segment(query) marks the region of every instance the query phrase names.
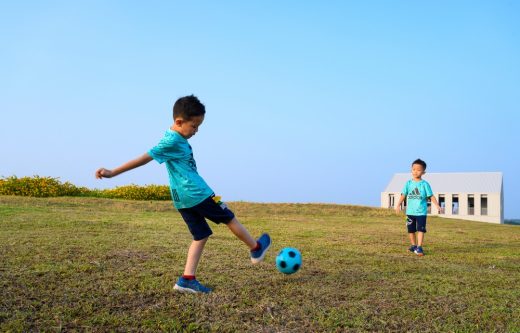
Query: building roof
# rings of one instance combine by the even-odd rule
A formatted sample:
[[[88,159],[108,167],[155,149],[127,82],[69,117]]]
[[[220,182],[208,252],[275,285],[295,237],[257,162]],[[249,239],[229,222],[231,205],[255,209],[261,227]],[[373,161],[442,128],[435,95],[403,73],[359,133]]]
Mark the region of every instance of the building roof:
[[[466,173],[426,173],[423,177],[431,186],[434,193],[500,193],[502,190],[503,178],[501,172],[468,172]],[[383,192],[400,192],[407,180],[411,179],[411,173],[396,173],[393,177]]]

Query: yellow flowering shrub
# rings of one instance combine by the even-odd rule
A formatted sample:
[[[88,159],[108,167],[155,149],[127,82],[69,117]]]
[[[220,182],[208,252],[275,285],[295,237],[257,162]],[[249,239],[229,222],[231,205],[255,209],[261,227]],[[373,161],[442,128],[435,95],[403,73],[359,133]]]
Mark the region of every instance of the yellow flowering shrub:
[[[15,176],[5,177],[0,179],[0,195],[13,195],[37,197],[77,196],[85,195],[88,190],[87,188],[79,188],[69,182],[62,183],[57,178],[36,176],[32,177],[23,177],[19,178]]]
[[[108,189],[100,190],[96,189],[92,190],[85,187],[78,187],[69,182],[62,183],[58,178],[34,176],[32,177],[20,177],[13,176],[0,178],[0,195],[12,195],[38,197],[80,196],[127,199],[134,200],[171,200],[171,196],[169,186],[165,185],[149,185],[145,186],[131,185],[117,187],[113,189]]]
[[[132,185],[120,186],[113,189],[108,189],[102,190],[100,196],[107,198],[114,198],[136,200],[171,200],[171,195],[170,191],[169,186],[165,185],[152,185],[142,186],[131,184]]]

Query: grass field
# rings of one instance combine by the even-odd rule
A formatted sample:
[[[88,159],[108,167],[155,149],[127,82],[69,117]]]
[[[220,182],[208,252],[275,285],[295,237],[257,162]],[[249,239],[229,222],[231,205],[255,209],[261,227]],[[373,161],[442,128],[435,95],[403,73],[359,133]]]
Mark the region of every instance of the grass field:
[[[408,245],[403,216],[384,210],[353,206],[327,205],[229,203],[242,222],[255,236],[266,230],[271,234],[274,246],[260,265],[251,265],[246,247],[232,236],[225,226],[213,226],[214,234],[207,244],[197,275],[199,280],[215,289],[210,295],[187,295],[177,293],[171,288],[184,266],[186,250],[192,239],[179,215],[168,202],[152,202],[83,198],[54,198],[46,199],[0,196],[0,331],[89,331],[288,332],[356,332],[371,331],[394,332],[520,332],[520,227],[435,218],[429,218],[424,257],[420,258],[406,251]],[[299,247],[304,260],[302,269],[294,275],[286,276],[276,271],[274,261],[277,251],[286,246]]]

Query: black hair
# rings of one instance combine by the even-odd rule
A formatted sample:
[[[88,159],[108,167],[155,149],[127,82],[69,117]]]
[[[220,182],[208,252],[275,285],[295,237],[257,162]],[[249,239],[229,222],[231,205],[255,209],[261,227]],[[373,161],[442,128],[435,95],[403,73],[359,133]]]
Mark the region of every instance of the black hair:
[[[424,171],[425,170],[426,170],[427,165],[426,162],[420,159],[415,159],[417,160],[413,161],[412,166],[415,164],[418,164],[422,166]]]
[[[175,103],[173,107],[173,118],[175,119],[180,117],[185,120],[189,120],[194,117],[201,116],[205,115],[205,107],[196,96],[192,95],[179,98]]]

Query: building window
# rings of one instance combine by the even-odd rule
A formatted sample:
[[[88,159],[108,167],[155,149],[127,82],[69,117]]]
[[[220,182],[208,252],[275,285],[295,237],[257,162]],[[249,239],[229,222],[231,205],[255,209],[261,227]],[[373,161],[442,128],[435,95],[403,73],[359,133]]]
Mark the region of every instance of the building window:
[[[487,195],[481,195],[480,202],[481,200],[481,215],[487,215],[488,213],[488,204]]]
[[[389,194],[389,208],[394,208],[395,202],[395,198],[394,194]]]
[[[454,194],[453,196],[452,194],[452,214],[454,215],[458,215],[459,213],[459,199],[458,195]]]
[[[469,194],[468,197],[468,215],[474,215],[474,209],[475,205],[474,196],[473,194]]]
[[[443,194],[439,194],[439,204],[441,208],[441,212],[440,210],[439,214],[443,214],[444,211],[445,213],[445,203],[446,205],[445,196]]]

